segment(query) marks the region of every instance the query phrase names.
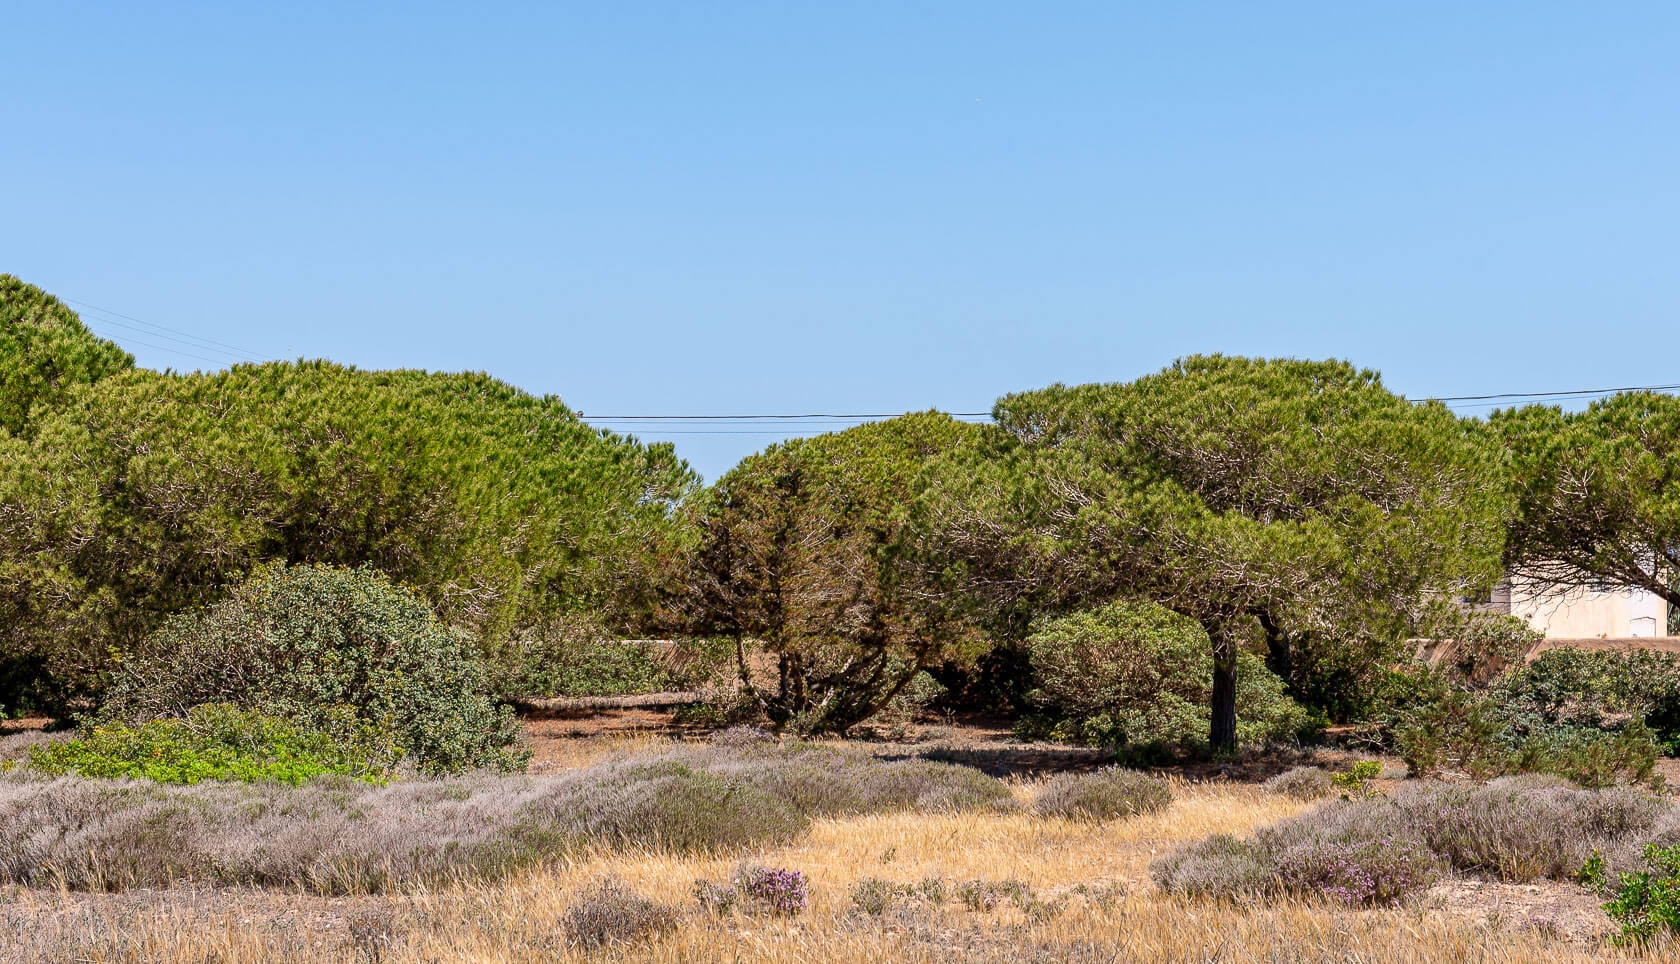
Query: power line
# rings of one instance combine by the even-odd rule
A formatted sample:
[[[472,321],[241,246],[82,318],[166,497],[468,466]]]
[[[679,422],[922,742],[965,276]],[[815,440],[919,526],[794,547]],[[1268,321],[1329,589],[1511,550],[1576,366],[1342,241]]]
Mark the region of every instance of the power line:
[[[1680,384],[1669,384],[1665,385],[1638,386],[1598,389],[1517,393],[1499,393],[1476,395],[1434,397],[1425,400],[1445,402],[1461,402],[1504,399],[1539,398],[1551,398],[1573,396],[1609,395],[1625,392],[1648,391],[1659,392],[1680,389]]]
[[[93,311],[132,323],[128,324],[107,319],[100,319],[101,323],[142,332],[152,336],[197,348],[222,354],[230,354],[245,360],[255,360],[261,357],[258,353],[223,342],[203,337],[178,329],[141,319],[72,298],[62,298],[67,302]],[[145,326],[139,329],[134,325]]]

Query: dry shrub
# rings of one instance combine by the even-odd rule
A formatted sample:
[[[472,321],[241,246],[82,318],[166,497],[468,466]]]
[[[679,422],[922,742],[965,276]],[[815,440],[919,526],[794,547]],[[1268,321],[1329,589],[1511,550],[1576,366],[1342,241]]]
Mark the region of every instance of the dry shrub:
[[[676,929],[681,915],[677,908],[650,900],[629,889],[618,879],[607,877],[580,896],[567,908],[562,920],[562,928],[569,941],[590,951],[613,945],[629,945]]]
[[[1314,800],[1330,795],[1333,786],[1330,774],[1321,768],[1311,766],[1293,768],[1269,779],[1265,785],[1268,791],[1298,800]]]
[[[1172,793],[1165,784],[1143,773],[1118,767],[1110,767],[1087,774],[1064,774],[1051,779],[1033,803],[1033,811],[1039,815],[1091,820],[1107,820],[1163,811],[1172,803]]]
[[[1151,879],[1163,890],[1195,897],[1242,897],[1263,893],[1272,887],[1276,875],[1272,859],[1266,848],[1254,841],[1225,834],[1217,834],[1188,844],[1152,862],[1149,869]]]
[[[1571,878],[1595,851],[1605,855],[1612,869],[1627,869],[1637,862],[1639,848],[1654,836],[1680,835],[1680,819],[1664,800],[1630,788],[1582,790],[1553,777],[1503,778],[1484,785],[1421,784],[1404,787],[1392,797],[1328,803],[1302,815],[1261,829],[1252,842],[1218,836],[1194,843],[1152,864],[1151,875],[1166,890],[1205,896],[1227,896],[1284,891],[1328,897],[1350,903],[1387,903],[1424,889],[1447,867],[1516,882]]]
[[[295,788],[270,783],[173,785],[67,777],[48,780],[24,771],[0,775],[0,882],[61,884],[76,890],[166,886],[185,881],[276,886],[333,894],[388,891],[465,877],[494,877],[586,847],[654,849],[671,852],[713,852],[788,841],[805,829],[813,816],[924,809],[943,810],[1006,809],[1012,799],[1005,784],[967,768],[919,761],[879,762],[870,757],[795,744],[688,748],[653,757],[616,759],[554,777],[493,777],[399,781],[382,787],[341,779],[323,779]]]

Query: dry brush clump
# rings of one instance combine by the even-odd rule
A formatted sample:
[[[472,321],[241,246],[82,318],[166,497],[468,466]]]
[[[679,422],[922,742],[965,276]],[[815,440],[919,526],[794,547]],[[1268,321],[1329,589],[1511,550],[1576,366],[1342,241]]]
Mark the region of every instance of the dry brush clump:
[[[1391,797],[1337,801],[1260,829],[1252,840],[1217,835],[1188,845],[1152,863],[1151,876],[1166,891],[1198,896],[1244,896],[1279,892],[1332,899],[1349,904],[1387,904],[1426,889],[1448,869],[1515,882],[1570,879],[1594,853],[1603,854],[1611,869],[1631,868],[1646,841],[1680,838],[1680,821],[1671,803],[1633,788],[1584,790],[1552,777],[1515,777],[1480,785],[1424,784],[1406,786]]]
[[[1333,788],[1331,775],[1322,768],[1314,766],[1302,766],[1292,768],[1267,780],[1265,785],[1268,790],[1296,800],[1314,800],[1330,795]]]
[[[951,812],[1010,809],[1014,800],[1005,784],[967,768],[912,760],[883,763],[859,754],[796,744],[684,748],[651,758],[621,758],[555,777],[479,777],[401,781],[380,787],[343,779],[323,779],[295,788],[268,783],[204,783],[188,786],[64,777],[48,780],[24,770],[0,776],[0,881],[96,890],[170,886],[181,881],[278,886],[327,893],[379,892],[468,877],[490,877],[589,848],[634,848],[680,853],[704,853],[786,843],[803,832],[814,817],[918,810]]]
[[[1051,779],[1033,803],[1033,811],[1039,815],[1089,820],[1107,820],[1163,811],[1172,803],[1172,794],[1167,785],[1138,771],[1115,767],[1110,767],[1087,774],[1064,774]]]

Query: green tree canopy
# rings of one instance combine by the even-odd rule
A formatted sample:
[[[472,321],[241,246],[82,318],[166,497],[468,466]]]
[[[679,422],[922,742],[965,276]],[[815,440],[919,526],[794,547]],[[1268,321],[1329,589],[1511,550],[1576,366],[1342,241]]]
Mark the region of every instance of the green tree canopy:
[[[1298,631],[1391,635],[1430,593],[1489,583],[1497,576],[1504,507],[1496,471],[1474,429],[1437,403],[1414,404],[1385,390],[1376,374],[1341,363],[1197,356],[1130,383],[1051,388],[1004,397],[996,406],[992,455],[946,475],[950,496],[942,525],[948,544],[968,562],[970,585],[1009,604],[1039,609],[1082,608],[1129,596],[1148,598],[1199,622],[1209,635],[1213,653],[1211,744],[1224,748],[1236,740],[1236,652],[1258,616],[1276,645]]]
[[[1558,588],[1597,587],[1607,584],[1641,588],[1680,606],[1680,397],[1650,392],[1630,392],[1592,403],[1585,411],[1567,414],[1554,406],[1532,406],[1495,413],[1490,422],[1507,447],[1518,510],[1506,551],[1513,569]]]
[[[719,480],[691,510],[696,543],[687,557],[684,604],[690,632],[735,637],[745,682],[752,686],[743,643],[759,640],[777,659],[777,679],[771,690],[754,689],[771,721],[810,730],[842,731],[872,715],[925,669],[976,657],[985,643],[946,586],[939,566],[929,562],[918,521],[925,492],[923,468],[974,438],[978,428],[932,411],[860,426],[842,432],[779,444],[745,460]]]
[[[446,620],[487,640],[547,611],[632,609],[648,600],[652,550],[694,477],[666,445],[649,446],[590,428],[556,398],[532,396],[481,374],[433,374],[417,371],[360,371],[322,361],[237,366],[225,372],[178,376],[137,369],[75,390],[29,441],[11,440],[0,468],[0,651],[35,668],[50,706],[87,694],[111,656],[148,634],[170,613],[206,604],[240,576],[269,561],[375,567],[417,588]]]
[[[133,366],[133,357],[115,344],[92,334],[74,312],[53,296],[9,274],[0,274],[0,430],[15,435],[31,435],[32,410],[37,406],[57,407],[75,386],[94,382]]]

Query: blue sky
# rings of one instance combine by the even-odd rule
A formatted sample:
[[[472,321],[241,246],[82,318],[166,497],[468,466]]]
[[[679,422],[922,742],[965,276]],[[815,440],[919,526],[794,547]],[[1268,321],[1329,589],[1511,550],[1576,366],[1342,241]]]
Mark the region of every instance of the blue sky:
[[[8,186],[0,268],[89,306],[84,317],[153,367],[216,367],[238,357],[325,357],[366,367],[477,368],[595,415],[986,410],[998,394],[1056,382],[1127,380],[1192,352],[1351,358],[1412,397],[1672,382],[1680,289],[1680,4],[989,4],[958,4],[203,4],[8,4],[0,81],[0,175]],[[710,479],[774,435],[673,434],[656,425]],[[223,344],[193,348],[146,333],[108,311]]]

